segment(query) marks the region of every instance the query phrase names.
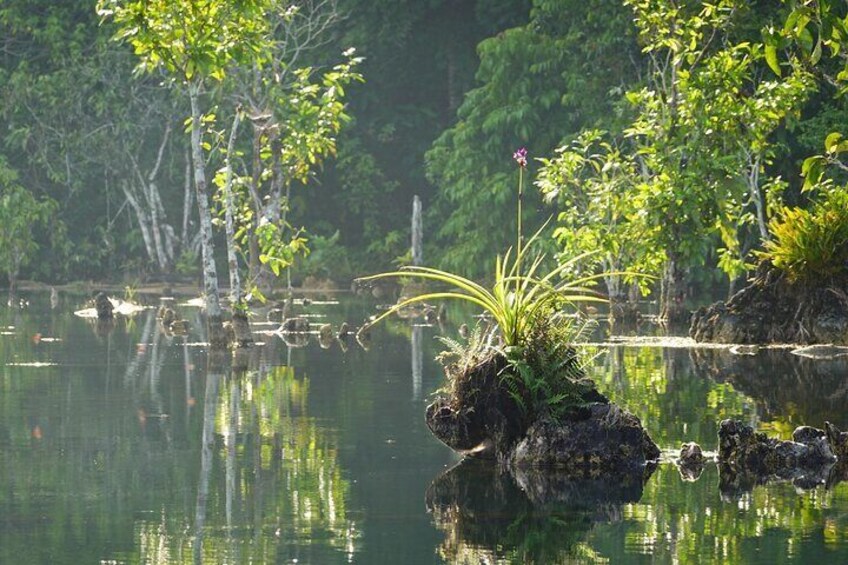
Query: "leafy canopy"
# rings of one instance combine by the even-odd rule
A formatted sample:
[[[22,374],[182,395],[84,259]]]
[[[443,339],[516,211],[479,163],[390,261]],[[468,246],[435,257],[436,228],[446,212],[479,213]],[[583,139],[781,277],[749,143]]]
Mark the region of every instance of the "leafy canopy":
[[[97,11],[101,18],[113,20],[119,29],[114,39],[130,42],[140,60],[139,68],[149,72],[161,68],[180,80],[188,82],[209,77],[218,80],[223,80],[228,65],[251,58],[262,52],[269,33],[266,11],[281,5],[273,0],[98,0]]]
[[[4,159],[0,156],[0,268],[7,273],[11,281],[15,280],[20,268],[27,265],[38,248],[33,232],[36,227],[48,225],[58,206],[54,200],[47,198],[40,200],[35,198],[32,193],[19,185],[17,173],[7,165]]]

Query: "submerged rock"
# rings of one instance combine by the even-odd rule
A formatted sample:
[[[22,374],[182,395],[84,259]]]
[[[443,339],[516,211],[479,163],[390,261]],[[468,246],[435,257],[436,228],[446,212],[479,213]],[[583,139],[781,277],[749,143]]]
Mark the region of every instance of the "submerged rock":
[[[813,345],[794,349],[790,352],[795,355],[812,359],[834,359],[839,357],[848,356],[848,347],[843,346],[823,345]]]
[[[301,317],[287,318],[282,324],[279,331],[286,333],[305,333],[309,331],[310,325],[308,319]]]
[[[697,443],[691,442],[682,445],[677,463],[681,477],[687,481],[694,481],[698,479],[703,472],[706,462],[702,449]]]

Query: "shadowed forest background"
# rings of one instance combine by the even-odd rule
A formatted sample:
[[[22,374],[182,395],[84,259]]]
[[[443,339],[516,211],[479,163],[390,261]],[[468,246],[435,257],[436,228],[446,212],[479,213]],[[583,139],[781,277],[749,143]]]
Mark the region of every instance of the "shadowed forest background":
[[[317,80],[355,48],[362,82],[352,81],[338,99],[344,106],[338,135],[304,175],[285,175],[284,220],[293,237],[304,238],[310,253],[294,250],[292,275],[296,283],[310,276],[346,285],[352,277],[409,262],[409,220],[414,194],[424,201],[425,262],[482,277],[492,256],[507,247],[515,226],[515,168],[509,157],[516,147],[528,147],[530,176],[536,177],[544,159],[609,138],[616,151],[649,147],[670,152],[688,145],[698,148],[678,160],[676,171],[698,175],[706,189],[715,192],[701,161],[724,162],[720,184],[749,183],[762,195],[773,191],[779,203],[803,204],[801,165],[806,157],[821,152],[825,136],[846,119],[846,108],[836,83],[785,73],[777,79],[761,46],[764,30],[783,26],[790,7],[778,1],[720,2],[721,18],[702,14],[702,3],[681,3],[680,13],[662,12],[674,2],[610,2],[598,0],[418,1],[307,0],[299,3],[284,68],[304,70]],[[192,194],[189,137],[182,132],[190,109],[162,72],[134,73],[138,61],[127,44],[115,41],[116,24],[99,17],[91,0],[61,2],[5,0],[0,8],[0,176],[53,206],[44,208],[17,278],[57,283],[88,279],[136,282],[200,276],[198,223]],[[744,264],[762,240],[753,200],[738,198],[733,213],[720,211],[729,198],[705,198],[682,181],[681,196],[663,212],[676,225],[659,257],[642,256],[635,263],[645,272],[660,272],[665,262],[680,270],[688,290],[720,289],[744,274]],[[728,54],[727,65],[746,61],[732,93],[736,99],[756,102],[757,89],[767,83],[776,100],[782,87],[792,91],[778,108],[754,108],[759,117],[771,111],[770,124],[742,123],[738,139],[723,131],[713,141],[709,122],[723,119],[711,113],[700,126],[681,123],[690,138],[676,137],[674,123],[662,143],[638,138],[653,103],[646,96],[668,70],[661,67],[664,48],[680,59],[674,71],[704,78],[688,87],[709,98],[718,90],[706,83],[718,57]],[[204,89],[204,150],[210,177],[225,166],[230,122],[245,102],[233,85],[226,81]],[[533,229],[550,217],[576,209],[591,222],[590,204],[567,200],[568,182],[548,169],[538,180],[550,203],[536,189],[528,191],[524,215]],[[234,143],[234,174],[261,184],[272,177],[274,148],[258,150],[254,143],[265,116],[249,113]],[[650,44],[652,12],[670,27],[686,24],[691,44]],[[547,240],[549,248],[570,253],[576,247],[604,247],[604,240],[562,241]],[[826,58],[818,65],[820,75],[839,65]],[[579,231],[574,217],[559,220],[563,228]],[[571,181],[588,187],[572,169]],[[223,244],[217,244],[219,263],[223,264]],[[724,109],[738,117],[741,107]]]

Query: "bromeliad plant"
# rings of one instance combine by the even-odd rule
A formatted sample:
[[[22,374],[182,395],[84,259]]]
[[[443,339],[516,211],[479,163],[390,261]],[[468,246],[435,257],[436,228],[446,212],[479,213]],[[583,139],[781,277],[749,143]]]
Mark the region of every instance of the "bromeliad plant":
[[[445,299],[456,299],[472,303],[480,307],[493,318],[500,332],[505,348],[525,346],[531,334],[534,322],[542,314],[565,303],[588,302],[607,302],[589,287],[600,275],[591,275],[572,280],[558,280],[562,274],[572,270],[576,263],[592,253],[582,254],[562,263],[558,267],[544,275],[539,273],[545,259],[545,254],[538,254],[531,260],[527,257],[528,249],[537,241],[547,222],[526,242],[522,242],[522,207],[524,172],[527,166],[527,152],[523,148],[515,152],[513,157],[519,167],[517,239],[515,249],[511,248],[503,255],[496,258],[494,285],[489,289],[463,276],[433,268],[418,266],[408,266],[399,270],[365,277],[360,281],[369,281],[388,278],[409,278],[440,283],[449,286],[450,290],[427,293],[403,300],[389,309],[369,325],[373,325],[404,308],[417,303]],[[529,265],[525,270],[524,263]]]
[[[522,206],[524,174],[527,164],[527,150],[521,149],[513,156],[519,167],[517,236],[515,248],[496,258],[494,283],[490,289],[460,275],[427,267],[411,266],[361,279],[367,281],[385,278],[409,278],[440,283],[449,289],[422,294],[401,301],[376,319],[375,323],[410,305],[432,300],[451,299],[463,300],[481,307],[493,320],[495,325],[469,340],[467,345],[446,342],[450,350],[439,358],[444,362],[455,358],[447,367],[449,396],[456,405],[474,411],[478,394],[488,398],[510,397],[521,416],[512,422],[521,430],[540,418],[550,417],[556,420],[581,403],[593,386],[582,380],[583,367],[572,344],[581,338],[582,325],[564,314],[563,308],[578,302],[606,302],[589,287],[600,275],[561,280],[565,273],[572,272],[576,263],[592,253],[586,253],[564,262],[546,274],[540,273],[546,257],[542,254],[529,256],[528,251],[539,238],[547,223],[525,242],[522,233]],[[498,383],[494,391],[483,383]],[[497,373],[486,375],[490,368]]]

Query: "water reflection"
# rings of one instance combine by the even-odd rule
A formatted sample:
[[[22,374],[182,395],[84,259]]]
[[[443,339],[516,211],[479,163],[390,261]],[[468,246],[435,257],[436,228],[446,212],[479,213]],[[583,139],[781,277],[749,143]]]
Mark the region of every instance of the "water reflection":
[[[755,424],[757,419],[757,406],[754,399],[737,390],[732,383],[715,380],[691,361],[689,350],[653,347],[634,347],[614,346],[597,358],[589,371],[603,393],[624,406],[639,417],[660,448],[677,450],[683,442],[694,441],[711,450],[717,445],[718,424],[721,420],[731,417]]]
[[[266,343],[223,360],[207,359],[198,309],[184,308],[180,315],[190,320],[192,336],[168,336],[159,330],[153,310],[129,320],[118,318],[112,331],[100,336],[87,322],[51,309],[46,295],[26,309],[0,311],[0,563],[211,563],[310,562],[314,563],[545,562],[848,562],[848,488],[845,470],[832,469],[822,484],[732,479],[710,463],[693,482],[685,482],[673,465],[662,465],[646,483],[573,483],[555,475],[500,475],[495,468],[466,463],[440,476],[456,460],[426,429],[422,416],[428,395],[443,383],[435,357],[437,329],[390,323],[375,331],[371,351],[364,351],[351,336],[349,348],[293,347],[274,336],[260,338]],[[732,416],[785,437],[798,423],[820,426],[825,418],[846,429],[845,364],[796,358],[777,351],[742,358],[724,352],[617,346],[593,361],[589,370],[603,391],[638,415],[660,445],[676,451],[685,440],[714,450],[719,420]],[[373,304],[344,302],[326,316],[332,323],[363,318]]]
[[[56,563],[113,562],[170,563],[270,562],[298,560],[302,562],[348,561],[358,550],[360,527],[347,510],[351,484],[341,469],[337,435],[310,416],[307,405],[311,380],[283,364],[277,346],[253,348],[240,355],[211,358],[197,343],[198,337],[167,336],[158,329],[153,310],[129,324],[121,320],[103,337],[83,320],[72,321],[78,331],[61,333],[63,324],[24,315],[14,324],[0,312],[0,325],[13,328],[0,342],[0,354],[6,365],[0,379],[0,563],[35,562]],[[65,340],[39,344],[28,337],[41,332],[49,323]],[[35,369],[26,363],[39,359],[62,362]],[[7,365],[17,359],[21,366]]]
[[[772,429],[787,437],[797,425],[823,426],[824,421],[830,421],[841,427],[848,427],[848,378],[848,358],[812,359],[798,356],[781,349],[765,349],[754,355],[735,355],[725,350],[693,350],[691,354],[693,365],[699,373],[717,382],[730,384],[735,389],[757,400],[759,417]]]
[[[336,440],[306,415],[309,379],[296,377],[293,369],[285,366],[253,366],[234,372],[221,358],[209,360],[205,383],[200,444],[200,462],[197,482],[193,524],[190,530],[179,527],[184,519],[165,517],[164,540],[155,544],[139,541],[140,548],[172,548],[173,552],[165,560],[191,552],[194,563],[233,562],[274,562],[282,559],[319,562],[334,553],[353,557],[360,535],[357,525],[346,510],[350,486],[340,469]],[[140,553],[142,562],[152,562],[164,556]],[[148,536],[153,525],[142,530]],[[251,355],[257,361],[261,355]]]
[[[531,563],[561,563],[577,558],[585,559],[594,556],[595,552],[587,542],[589,532],[596,524],[621,522],[625,504],[638,502],[642,495],[644,477],[640,474],[623,481],[575,480],[551,470],[517,470],[514,475],[488,462],[466,460],[437,478],[426,492],[426,504],[436,526],[445,533],[445,538],[438,550],[441,558],[450,563],[485,563],[508,562]]]

